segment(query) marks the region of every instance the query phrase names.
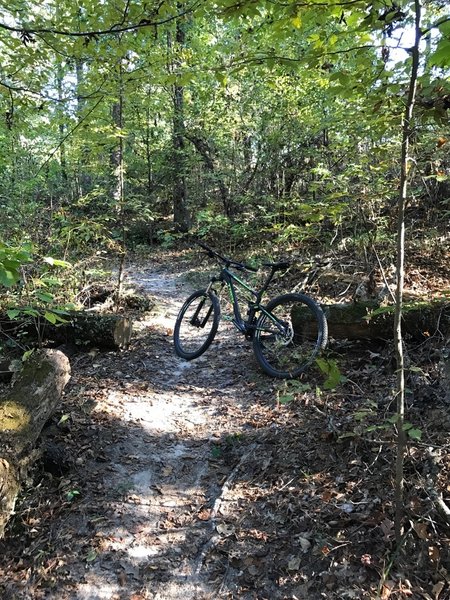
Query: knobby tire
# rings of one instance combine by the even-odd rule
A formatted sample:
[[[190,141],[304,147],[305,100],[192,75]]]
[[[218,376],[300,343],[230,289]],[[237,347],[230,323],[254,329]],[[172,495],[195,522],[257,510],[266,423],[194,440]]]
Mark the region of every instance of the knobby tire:
[[[258,319],[253,339],[253,348],[255,356],[263,370],[272,377],[288,379],[296,378],[310,366],[326,345],[328,337],[328,329],[325,316],[320,306],[308,295],[291,293],[274,298],[266,307],[267,314],[262,312]],[[292,320],[294,316],[296,322],[294,327]]]
[[[205,352],[212,342],[217,332],[220,318],[220,306],[219,301],[214,293],[203,290],[198,290],[188,297],[180,310],[175,323],[174,332],[174,343],[175,351],[178,356],[187,360],[195,359]]]

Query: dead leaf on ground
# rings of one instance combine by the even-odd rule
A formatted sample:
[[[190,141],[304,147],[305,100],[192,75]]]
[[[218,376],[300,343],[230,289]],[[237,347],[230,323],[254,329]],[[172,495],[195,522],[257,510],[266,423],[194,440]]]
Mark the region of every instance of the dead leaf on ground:
[[[221,535],[228,537],[234,534],[235,532],[235,528],[232,524],[224,523],[219,523],[216,527],[217,532]]]
[[[297,571],[300,567],[301,562],[301,558],[297,556],[298,557],[294,557],[289,560],[287,567],[289,571]]]
[[[445,584],[443,581],[439,581],[433,586],[432,590],[435,600],[439,600],[439,597],[445,586]]]

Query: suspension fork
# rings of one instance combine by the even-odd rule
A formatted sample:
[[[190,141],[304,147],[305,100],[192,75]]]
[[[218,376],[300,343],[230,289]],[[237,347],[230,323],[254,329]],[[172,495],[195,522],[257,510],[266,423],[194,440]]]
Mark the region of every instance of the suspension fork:
[[[205,291],[206,296],[200,301],[195,311],[190,320],[190,324],[196,327],[200,328],[204,328],[210,317],[214,309],[214,307],[212,303],[203,319],[200,321],[198,317],[205,303],[207,295],[212,292],[216,293],[215,289],[212,287],[215,282],[220,281],[222,282],[222,288],[225,283],[222,279],[220,279],[213,277],[209,283]]]

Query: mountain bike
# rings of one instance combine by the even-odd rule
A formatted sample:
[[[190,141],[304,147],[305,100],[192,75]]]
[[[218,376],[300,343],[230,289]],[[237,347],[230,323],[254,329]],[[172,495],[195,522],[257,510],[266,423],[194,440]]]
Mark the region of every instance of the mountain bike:
[[[262,298],[277,272],[286,270],[291,266],[290,262],[268,262],[261,265],[270,271],[260,290],[255,290],[235,272],[258,272],[256,268],[223,256],[202,242],[196,242],[209,257],[218,261],[221,267],[219,275],[211,278],[206,288],[196,291],[186,299],[176,319],[174,330],[174,343],[175,351],[178,356],[187,360],[195,359],[204,353],[213,341],[218,329],[221,313],[219,298],[223,288],[227,287],[233,311],[232,323],[240,333],[253,343],[253,350],[258,363],[267,374],[273,377],[288,379],[296,378],[310,366],[321,351],[325,348],[327,341],[327,322],[324,314],[318,303],[310,297],[302,293],[289,293],[276,297],[266,304],[262,304]],[[243,293],[246,304],[246,317],[242,316],[238,289]]]

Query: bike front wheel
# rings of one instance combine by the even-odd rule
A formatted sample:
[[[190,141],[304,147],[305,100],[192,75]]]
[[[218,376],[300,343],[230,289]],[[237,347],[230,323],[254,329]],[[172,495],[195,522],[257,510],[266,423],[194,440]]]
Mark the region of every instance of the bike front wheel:
[[[328,335],[326,318],[320,306],[311,298],[303,294],[296,294],[292,293],[277,297],[268,303],[267,307],[260,315],[257,321],[253,339],[253,349],[257,360],[264,371],[272,377],[289,379],[296,378],[310,366],[318,355],[326,346]]]
[[[218,299],[213,293],[205,290],[199,290],[191,295],[185,302],[180,310],[175,323],[174,332],[174,343],[175,351],[178,356],[187,360],[195,359],[205,352],[212,342],[216,334],[218,328],[220,316],[220,307]]]

